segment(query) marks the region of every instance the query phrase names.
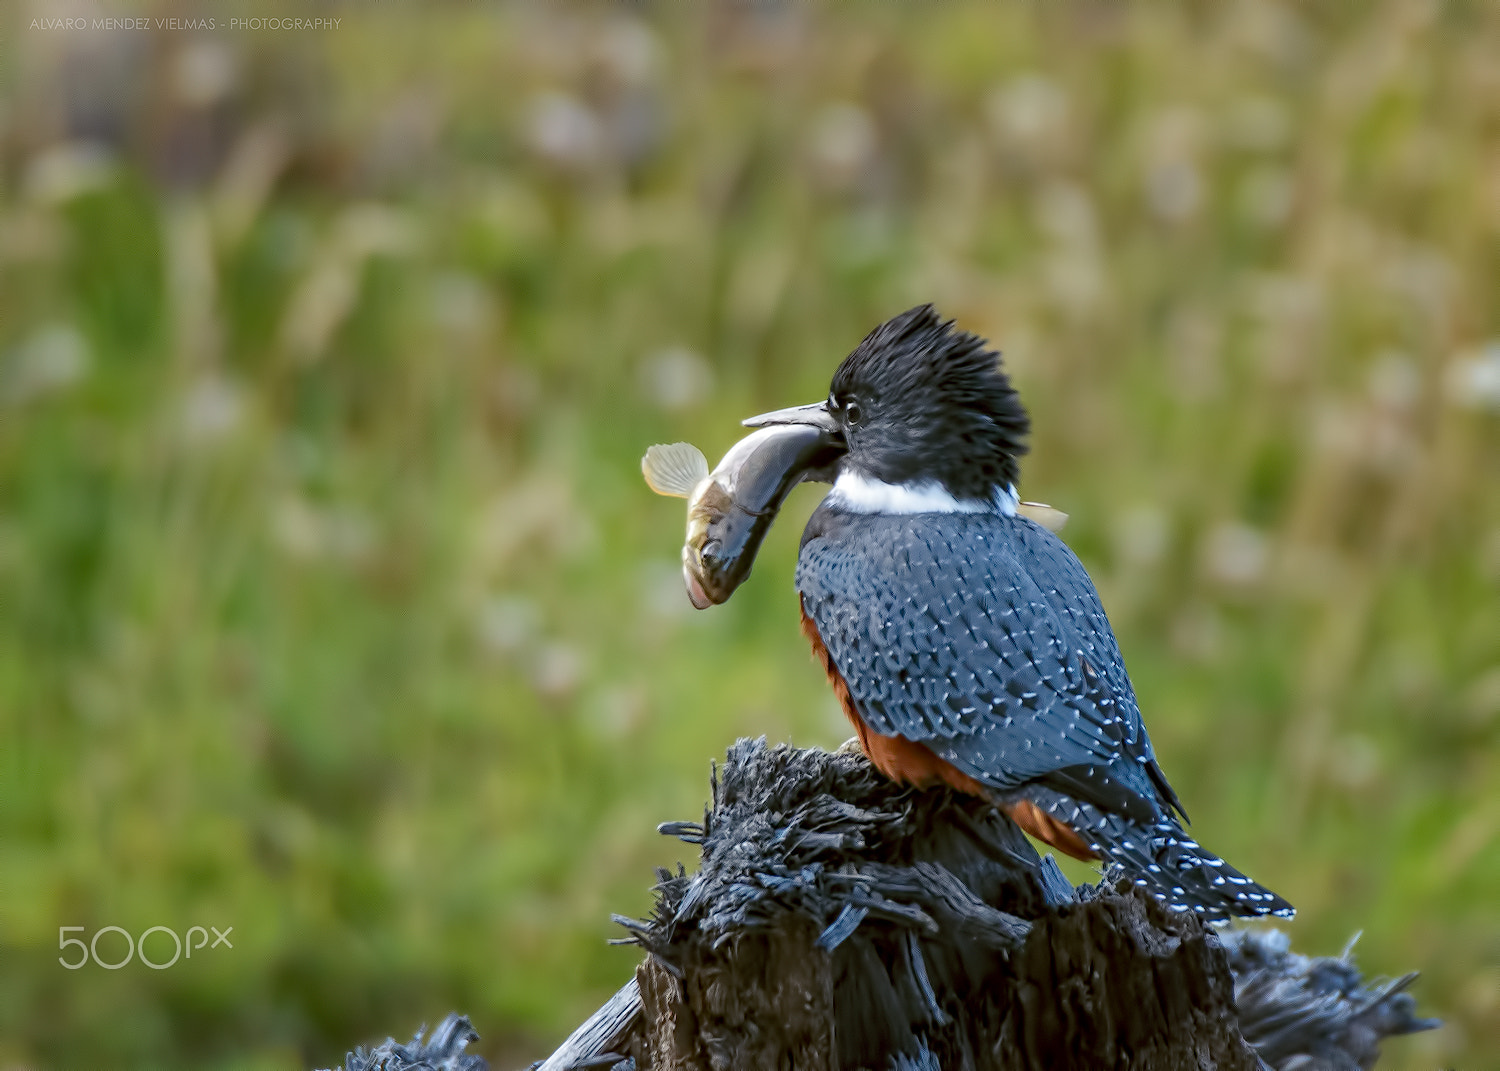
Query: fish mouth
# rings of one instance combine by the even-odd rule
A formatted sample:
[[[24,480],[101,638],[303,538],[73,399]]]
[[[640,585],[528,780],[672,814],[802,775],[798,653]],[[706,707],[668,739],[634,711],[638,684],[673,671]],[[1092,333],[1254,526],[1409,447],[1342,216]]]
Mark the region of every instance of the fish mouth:
[[[741,422],[745,427],[760,428],[782,425],[802,425],[814,427],[842,444],[844,438],[841,424],[830,411],[826,401],[776,410],[745,419]]]
[[[689,554],[685,549],[683,564],[683,575],[688,595],[691,602],[695,609],[704,610],[715,604],[715,600],[709,596],[695,572]]]
[[[683,550],[683,573],[689,599],[697,609],[724,603],[748,576],[759,548],[791,490],[802,481],[830,482],[846,447],[842,435],[833,433],[834,422],[824,409],[825,421],[819,422],[815,414],[802,418],[772,419],[736,444],[689,503],[688,530]]]

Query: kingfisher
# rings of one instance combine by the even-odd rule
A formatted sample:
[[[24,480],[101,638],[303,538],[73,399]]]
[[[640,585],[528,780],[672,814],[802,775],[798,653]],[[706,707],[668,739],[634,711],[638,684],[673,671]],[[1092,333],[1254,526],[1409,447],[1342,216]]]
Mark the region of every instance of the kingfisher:
[[[1184,830],[1187,815],[1157,760],[1113,631],[1088,573],[1058,536],[1018,512],[1018,459],[1026,453],[1030,420],[995,351],[922,304],[873,330],[836,369],[826,401],[751,417],[748,427],[806,423],[843,441],[830,492],[813,513],[802,536],[795,578],[804,630],[866,755],[886,777],[920,787],[941,784],[994,802],[1034,837],[1075,858],[1114,864],[1166,906],[1216,922],[1234,916],[1293,915],[1292,905],[1197,844]]]

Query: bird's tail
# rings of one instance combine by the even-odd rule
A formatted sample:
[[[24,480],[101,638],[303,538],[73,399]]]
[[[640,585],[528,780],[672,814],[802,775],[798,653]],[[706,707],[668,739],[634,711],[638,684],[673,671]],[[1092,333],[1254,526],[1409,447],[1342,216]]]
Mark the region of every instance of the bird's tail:
[[[1128,876],[1171,910],[1192,911],[1208,921],[1220,921],[1233,917],[1253,917],[1269,915],[1291,918],[1295,910],[1287,900],[1258,884],[1192,840],[1172,816],[1165,813],[1149,826],[1123,816],[1111,813],[1052,790],[1038,788],[1028,795],[1038,808],[1074,830],[1105,861],[1119,865]]]

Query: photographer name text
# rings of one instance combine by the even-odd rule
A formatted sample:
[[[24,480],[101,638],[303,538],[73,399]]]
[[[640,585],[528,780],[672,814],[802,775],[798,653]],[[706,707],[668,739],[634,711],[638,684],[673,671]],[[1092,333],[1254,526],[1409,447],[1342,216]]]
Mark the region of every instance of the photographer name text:
[[[143,17],[48,17],[31,19],[29,28],[33,30],[179,31],[228,30],[270,30],[315,31],[338,30],[343,17],[236,17],[224,19],[215,18]]]

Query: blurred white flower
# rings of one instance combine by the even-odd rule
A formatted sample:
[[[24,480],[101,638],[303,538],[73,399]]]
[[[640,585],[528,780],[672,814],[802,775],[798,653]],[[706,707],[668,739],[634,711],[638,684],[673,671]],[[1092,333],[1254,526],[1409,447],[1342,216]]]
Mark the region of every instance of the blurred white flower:
[[[587,703],[586,712],[594,727],[604,736],[617,739],[627,737],[642,724],[648,712],[648,699],[644,688],[637,684],[616,684],[604,688]]]
[[[1201,559],[1205,574],[1214,581],[1227,587],[1249,587],[1258,583],[1265,574],[1269,558],[1269,551],[1266,538],[1259,530],[1243,523],[1228,522],[1219,524],[1209,531],[1203,543]]]
[[[291,557],[310,561],[319,559],[358,564],[368,559],[375,548],[376,539],[374,525],[365,515],[347,507],[319,507],[295,495],[283,500],[272,512],[272,534],[278,546]]]
[[[563,642],[551,642],[536,651],[531,668],[532,685],[538,693],[551,698],[564,698],[576,690],[582,678],[584,670],[584,660],[581,652],[575,647]]]
[[[1184,221],[1196,214],[1204,198],[1204,184],[1197,162],[1199,135],[1201,124],[1198,114],[1190,108],[1174,107],[1163,110],[1150,120],[1145,137],[1145,167],[1144,182],[1148,208],[1160,218],[1173,223]]]
[[[84,378],[90,368],[91,356],[87,341],[78,329],[68,324],[53,324],[38,329],[10,351],[0,363],[0,402],[17,405],[64,390]]]
[[[26,170],[24,186],[30,197],[43,204],[58,205],[108,184],[114,178],[115,168],[112,154],[103,146],[89,141],[72,141],[61,143],[41,152],[31,160]]]
[[[586,168],[602,158],[604,141],[602,124],[590,108],[572,96],[553,91],[538,94],[527,108],[526,127],[527,140],[535,152],[550,163],[571,168]]]
[[[1063,90],[1053,82],[1035,73],[1028,73],[1016,77],[991,91],[985,101],[986,118],[992,131],[1002,139],[1026,143],[1040,140],[1064,124],[1067,117],[1067,98]]]
[[[627,85],[643,85],[651,80],[658,67],[660,51],[655,35],[647,25],[635,18],[623,18],[609,24],[597,39],[597,53],[602,66],[621,82]]]
[[[1307,322],[1321,314],[1323,303],[1321,283],[1308,277],[1288,274],[1265,273],[1253,276],[1248,282],[1247,303],[1253,315],[1267,323],[1287,321]]]
[[[1463,702],[1472,723],[1479,726],[1484,726],[1500,719],[1500,664],[1480,675],[1463,693]]]
[[[641,364],[638,374],[638,385],[644,397],[663,409],[670,411],[681,411],[695,406],[710,396],[714,388],[714,373],[706,360],[693,351],[684,347],[672,347],[651,355]]]
[[[305,559],[315,557],[321,549],[321,531],[318,518],[312,509],[300,499],[290,498],[281,502],[272,514],[272,528],[277,545],[291,556]]]
[[[521,596],[504,596],[487,600],[479,609],[476,622],[476,631],[481,644],[493,655],[510,656],[530,646],[539,631],[539,614],[534,603]]]
[[[1449,400],[1460,407],[1500,412],[1500,339],[1494,339],[1475,350],[1460,355],[1451,362],[1445,377],[1445,388]]]
[[[430,314],[436,325],[449,334],[460,339],[475,340],[481,337],[493,322],[493,303],[490,293],[483,283],[473,275],[461,272],[446,272],[439,274],[433,279],[429,289]]]
[[[198,39],[179,50],[172,66],[172,85],[179,99],[190,106],[202,107],[214,104],[230,92],[238,81],[239,65],[235,52],[224,42],[211,39]]]
[[[184,437],[193,442],[208,442],[221,439],[241,424],[246,409],[243,390],[232,380],[222,374],[212,373],[198,377],[188,388],[181,399],[179,414],[179,426]]]
[[[1049,294],[1063,307],[1077,314],[1084,314],[1096,308],[1105,296],[1107,281],[1099,246],[1098,229],[1093,203],[1085,190],[1071,183],[1052,182],[1041,191],[1035,206],[1037,220],[1042,230],[1052,238],[1052,249],[1041,265],[1040,271]]]
[[[1195,215],[1203,200],[1203,182],[1198,169],[1188,160],[1170,160],[1153,164],[1147,175],[1146,184],[1148,205],[1156,216],[1171,222],[1180,222]]]
[[[1042,190],[1035,207],[1038,223],[1049,236],[1059,243],[1070,246],[1095,246],[1098,240],[1098,230],[1094,205],[1087,192],[1076,184],[1060,181],[1050,183]]]
[[[877,130],[874,122],[866,111],[854,104],[840,103],[824,107],[813,119],[809,134],[809,151],[818,177],[830,186],[842,188],[852,185],[872,163],[877,141]]]

